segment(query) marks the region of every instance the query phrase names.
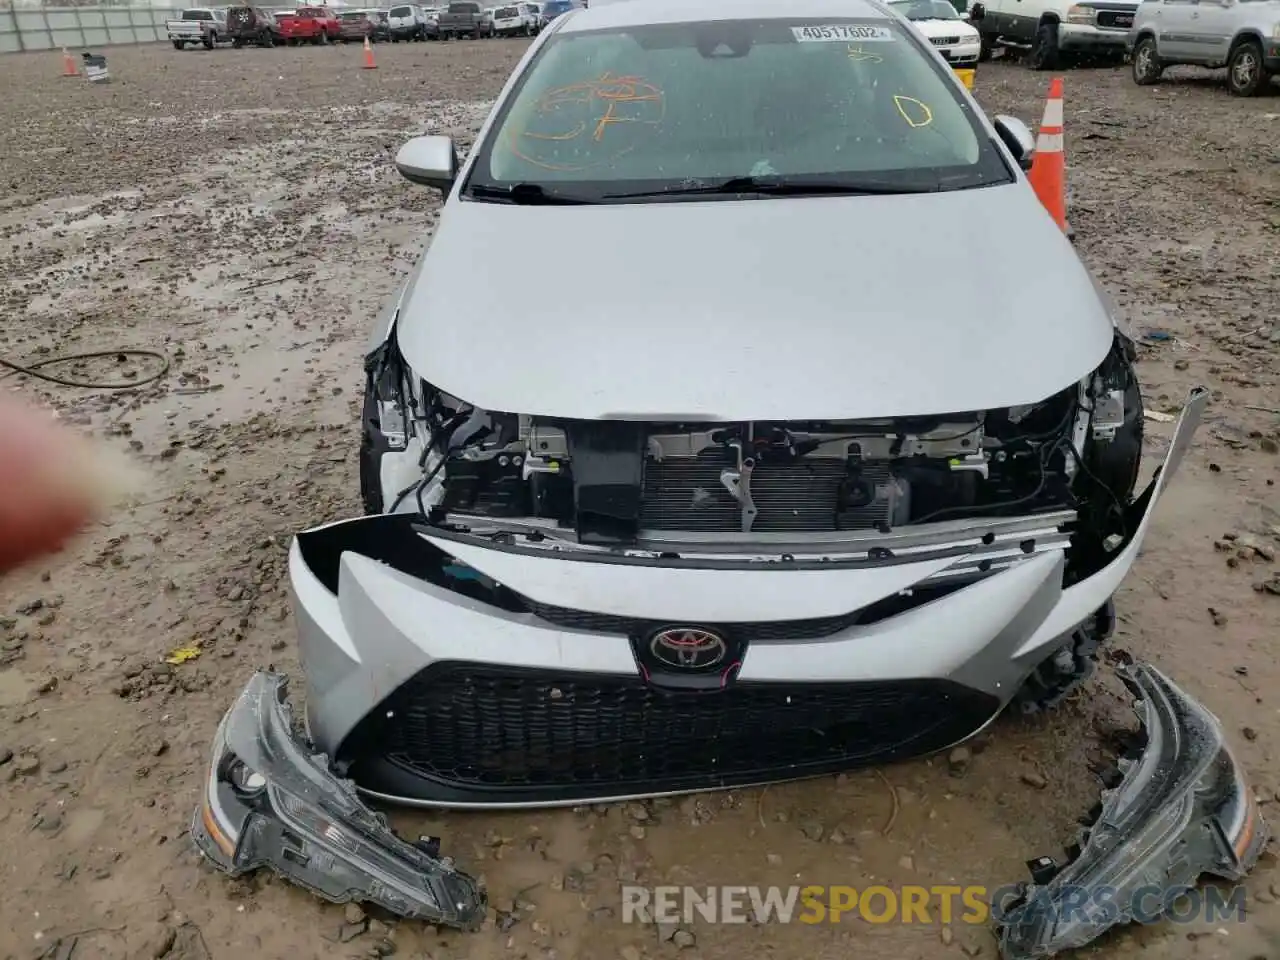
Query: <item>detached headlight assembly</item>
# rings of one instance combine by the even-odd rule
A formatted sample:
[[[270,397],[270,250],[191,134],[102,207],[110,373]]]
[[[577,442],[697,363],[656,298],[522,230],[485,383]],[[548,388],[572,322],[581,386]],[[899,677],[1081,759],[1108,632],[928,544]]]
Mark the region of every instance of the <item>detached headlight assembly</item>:
[[[294,735],[284,675],[258,671],[218,727],[204,796],[192,819],[192,837],[201,853],[222,871],[234,877],[265,866],[331,902],[369,901],[403,917],[468,929],[476,929],[484,917],[486,897],[475,881],[438,855],[438,841],[428,837],[411,844],[395,835],[384,818],[361,803],[352,785],[331,773],[324,755],[312,755]]]
[[[1009,960],[1046,957],[1087,944],[1114,925],[1131,922],[1151,923],[1161,919],[1204,873],[1237,882],[1254,866],[1270,835],[1252,792],[1225,739],[1220,723],[1210,712],[1148,664],[1135,664],[1119,669],[1120,678],[1134,695],[1146,742],[1137,758],[1121,761],[1121,772],[1103,793],[1100,813],[1077,845],[1074,859],[1060,868],[1046,857],[1034,862],[1038,876],[1012,907],[1001,909],[997,921],[1002,956]]]

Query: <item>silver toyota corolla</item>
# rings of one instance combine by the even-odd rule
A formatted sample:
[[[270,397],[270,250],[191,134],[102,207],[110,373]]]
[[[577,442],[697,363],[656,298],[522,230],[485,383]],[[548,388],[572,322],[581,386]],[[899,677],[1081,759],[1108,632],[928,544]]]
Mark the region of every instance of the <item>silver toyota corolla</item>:
[[[410,140],[396,160],[404,176],[447,194],[433,243],[374,332],[369,349],[360,474],[367,515],[299,533],[289,556],[308,734],[295,733],[283,676],[257,673],[219,726],[192,836],[208,858],[232,874],[267,865],[329,899],[368,899],[403,915],[474,927],[484,915],[484,890],[441,855],[436,839],[402,840],[356,796],[447,807],[571,804],[795,779],[942,749],[973,735],[1007,707],[1035,711],[1060,699],[1086,676],[1113,623],[1112,603],[1198,424],[1207,394],[1193,390],[1150,484],[1137,493],[1144,419],[1131,339],[1022,174],[1035,144],[1018,120],[985,117],[940,56],[908,22],[873,0],[628,0],[565,13],[533,43],[502,92],[465,163],[443,137]],[[1029,957],[1085,942],[1136,910],[1051,922],[1078,887],[1102,879],[1135,891],[1158,875],[1180,890],[1206,870],[1236,880],[1254,863],[1268,833],[1214,718],[1156,670],[1138,665],[1122,677],[1136,695],[1146,746],[1117,775],[1070,868],[1038,859],[1032,889],[1006,916],[1005,955]],[[535,284],[490,269],[517,250],[555,265]]]
[[[502,92],[464,164],[445,137],[413,139],[397,157],[404,176],[448,193],[433,243],[371,339],[360,475],[368,514],[298,534],[289,562],[311,741],[369,795],[431,806],[563,805],[783,780],[938,750],[973,735],[1005,708],[1041,709],[1082,681],[1113,624],[1111,604],[1202,414],[1204,392],[1193,393],[1151,486],[1137,490],[1143,418],[1132,347],[1099,289],[1024,179],[1033,144],[1019,120],[985,117],[940,56],[897,14],[873,0],[637,0],[567,13],[534,42]],[[537,284],[495,282],[489,264],[509,250],[539,251],[557,267]]]
[[[897,16],[871,0],[638,0],[569,13],[533,45],[512,76],[464,164],[444,137],[410,141],[397,160],[407,178],[448,192],[433,243],[370,343],[362,480],[368,515],[300,534],[290,556],[310,735],[372,795],[448,806],[570,803],[767,782],[936,750],[970,737],[1013,700],[1029,710],[1057,700],[1084,676],[1112,624],[1111,603],[1199,419],[1203,396],[1193,397],[1153,486],[1135,498],[1144,421],[1132,350],[1094,282],[1023,178],[1031,139],[1018,120],[985,117],[939,57]],[[536,285],[494,282],[488,264],[512,251],[540,250],[557,267]]]

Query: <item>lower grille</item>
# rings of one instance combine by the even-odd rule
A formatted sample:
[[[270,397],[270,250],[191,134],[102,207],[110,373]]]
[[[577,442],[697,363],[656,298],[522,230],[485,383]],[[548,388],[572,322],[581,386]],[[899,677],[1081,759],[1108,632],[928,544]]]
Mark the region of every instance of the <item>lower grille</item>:
[[[937,37],[931,38],[931,42],[936,46],[945,46],[957,44],[961,41],[959,36],[946,36],[944,37]]]
[[[638,677],[574,674],[453,662],[431,665],[404,685],[365,721],[339,753],[361,757],[348,772],[362,787],[391,795],[438,802],[556,802],[665,791],[706,789],[817,775],[939,750],[977,730],[999,708],[996,699],[947,681],[925,680],[872,683],[739,683],[717,693],[669,693],[649,687]]]
[[[846,463],[843,459],[808,457],[790,463],[757,463],[749,485],[757,513],[752,530],[758,532],[811,532],[876,528],[889,520],[887,501],[838,514],[839,489],[846,476]],[[714,448],[694,457],[676,457],[646,461],[640,522],[644,529],[698,532],[733,532],[741,530],[741,507],[720,480],[721,471],[737,466],[734,452]],[[862,480],[872,484],[886,484],[890,479],[887,465],[867,464],[862,471]]]

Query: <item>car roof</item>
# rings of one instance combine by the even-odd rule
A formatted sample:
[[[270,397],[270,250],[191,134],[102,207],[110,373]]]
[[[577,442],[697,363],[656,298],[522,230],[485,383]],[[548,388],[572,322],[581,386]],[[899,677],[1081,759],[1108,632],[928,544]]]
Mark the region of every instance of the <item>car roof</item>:
[[[828,18],[839,21],[848,19],[897,20],[896,16],[875,0],[789,0],[785,4],[773,0],[614,0],[594,0],[587,9],[577,9],[560,30],[567,32],[660,23],[673,23],[724,20],[808,20]]]

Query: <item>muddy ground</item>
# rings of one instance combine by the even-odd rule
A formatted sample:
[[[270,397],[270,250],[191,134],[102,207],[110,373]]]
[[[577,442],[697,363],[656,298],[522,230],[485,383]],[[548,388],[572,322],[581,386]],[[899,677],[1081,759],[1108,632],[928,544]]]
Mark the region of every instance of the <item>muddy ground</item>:
[[[390,160],[406,137],[448,131],[467,141],[523,48],[523,41],[379,46],[377,71],[361,71],[358,48],[175,52],[167,46],[109,49],[110,85],[61,78],[56,54],[0,57],[0,356],[24,362],[72,352],[136,347],[162,351],[173,367],[160,382],[126,393],[64,388],[13,376],[1,382],[126,452],[150,471],[152,489],[59,557],[0,583],[0,957],[183,958],[402,956],[417,958],[781,958],[995,956],[988,930],[967,925],[695,926],[679,933],[620,923],[618,883],[975,883],[993,886],[1023,878],[1029,856],[1059,853],[1096,788],[1088,769],[1105,753],[1104,731],[1129,715],[1105,666],[1084,694],[1046,718],[1005,718],[968,753],[818,781],[650,805],[531,814],[394,815],[406,832],[443,835],[446,851],[485,876],[498,910],[482,932],[467,936],[355,916],[268,877],[232,883],[199,864],[186,834],[216,720],[256,665],[296,666],[284,579],[285,548],[294,530],[357,511],[356,446],[360,353],[368,325],[430,236],[439,198],[398,179]],[[1276,812],[1280,597],[1255,591],[1280,546],[1278,353],[1280,349],[1280,92],[1248,102],[1228,97],[1218,78],[1189,71],[1139,90],[1122,67],[1069,72],[1065,108],[1073,219],[1080,249],[1144,339],[1140,368],[1150,409],[1173,412],[1194,383],[1213,389],[1207,422],[1160,510],[1142,558],[1118,599],[1122,623],[1111,649],[1154,660],[1223,717],[1267,811]],[[1269,855],[1249,882],[1251,911],[1245,924],[1167,924],[1112,936],[1085,954],[1105,956],[1280,958],[1280,877]],[[986,107],[1037,123],[1047,78],[999,61],[979,71],[976,94]],[[109,359],[80,364],[81,377],[146,379],[146,362]],[[963,255],[998,284],[1003,265],[985,261],[980,236]],[[1148,422],[1151,457],[1164,451],[1171,425]],[[163,662],[172,649],[198,645],[200,656],[174,668]]]

